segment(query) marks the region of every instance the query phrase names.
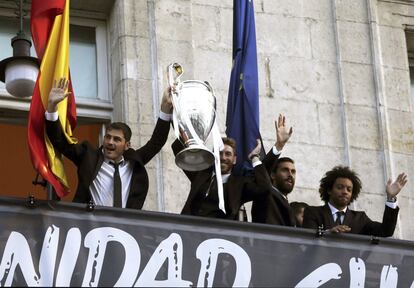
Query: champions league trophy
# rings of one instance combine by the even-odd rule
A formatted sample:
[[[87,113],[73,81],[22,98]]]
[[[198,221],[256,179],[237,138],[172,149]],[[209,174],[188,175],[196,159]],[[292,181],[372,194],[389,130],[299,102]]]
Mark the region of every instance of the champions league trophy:
[[[216,115],[216,99],[214,95],[212,87],[206,82],[192,80],[180,81],[179,79],[183,73],[183,69],[181,65],[177,63],[173,63],[168,66],[168,80],[169,84],[172,89],[172,101],[174,109],[173,114],[173,119],[175,134],[185,148],[176,155],[175,161],[177,166],[184,170],[191,171],[200,171],[212,166],[215,161],[215,155],[204,145],[215,123]]]

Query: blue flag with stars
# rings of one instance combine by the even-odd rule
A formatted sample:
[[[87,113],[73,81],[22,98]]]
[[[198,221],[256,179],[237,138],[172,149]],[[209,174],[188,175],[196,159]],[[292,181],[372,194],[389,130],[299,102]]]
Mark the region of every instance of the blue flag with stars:
[[[237,144],[237,163],[233,171],[240,174],[252,168],[249,160],[248,155],[256,145],[256,139],[261,139],[259,127],[259,102],[258,79],[256,39],[253,0],[234,0],[233,13],[233,64],[230,81],[228,99],[226,123],[226,132],[227,136],[235,139]]]

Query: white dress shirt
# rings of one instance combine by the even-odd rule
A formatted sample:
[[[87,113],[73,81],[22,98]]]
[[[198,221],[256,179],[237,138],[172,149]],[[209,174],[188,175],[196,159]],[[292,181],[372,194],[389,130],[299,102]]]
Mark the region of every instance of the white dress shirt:
[[[93,201],[97,205],[104,206],[108,206],[112,207],[114,198],[113,192],[114,180],[113,175],[115,170],[114,166],[109,163],[112,162],[108,159],[105,159],[96,177],[92,182],[89,188],[90,190]],[[122,208],[125,208],[128,199],[132,176],[133,168],[130,162],[125,160],[122,158],[121,162],[120,160],[119,170],[122,186]]]

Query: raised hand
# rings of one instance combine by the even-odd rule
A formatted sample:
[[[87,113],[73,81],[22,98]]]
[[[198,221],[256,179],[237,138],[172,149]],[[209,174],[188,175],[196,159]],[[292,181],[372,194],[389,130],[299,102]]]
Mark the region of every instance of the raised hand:
[[[262,147],[260,139],[257,139],[256,142],[257,144],[255,148],[249,153],[248,158],[248,159],[253,160],[254,156],[255,157],[259,158],[261,151]]]
[[[386,191],[388,199],[389,198],[393,198],[397,196],[400,192],[407,182],[407,175],[404,173],[399,174],[397,178],[393,183],[391,179],[388,179],[386,186]]]
[[[50,112],[56,112],[57,110],[57,105],[63,100],[71,94],[71,92],[67,92],[69,82],[70,81],[65,78],[60,78],[58,81],[54,80],[54,83],[52,88],[49,94],[47,111]]]
[[[161,111],[167,114],[171,114],[173,109],[171,95],[172,89],[175,89],[175,85],[173,88],[169,87],[164,91],[161,103]]]
[[[293,132],[293,128],[291,127],[288,129],[285,124],[286,120],[285,116],[281,114],[280,113],[277,121],[275,121],[276,135],[276,141],[275,145],[277,150],[281,151],[285,145],[287,143]]]

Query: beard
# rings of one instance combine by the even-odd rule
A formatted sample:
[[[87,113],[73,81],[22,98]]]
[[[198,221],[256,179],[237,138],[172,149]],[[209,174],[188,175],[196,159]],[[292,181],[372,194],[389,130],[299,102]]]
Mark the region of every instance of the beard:
[[[231,163],[226,163],[222,162],[220,166],[222,174],[227,174],[231,173],[232,169],[234,165]]]
[[[292,192],[293,189],[295,184],[294,180],[290,180],[292,181],[290,182],[286,179],[285,179],[277,181],[277,179],[273,185],[281,192],[285,195],[286,195]]]

